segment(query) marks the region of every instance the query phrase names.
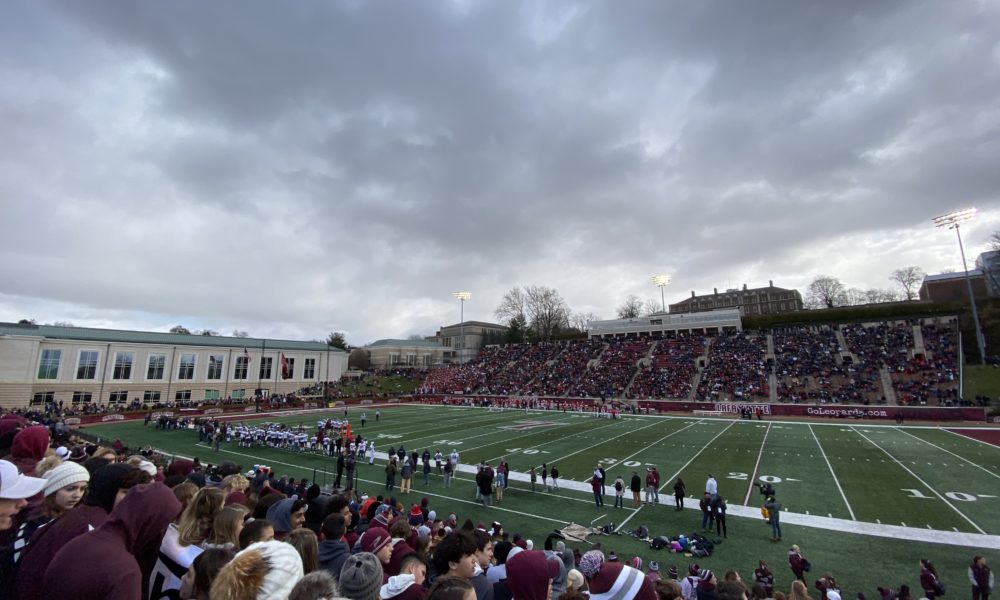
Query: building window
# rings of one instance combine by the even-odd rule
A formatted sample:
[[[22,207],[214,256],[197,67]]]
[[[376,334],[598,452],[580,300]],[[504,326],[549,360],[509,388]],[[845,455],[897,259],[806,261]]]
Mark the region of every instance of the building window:
[[[134,353],[128,352],[116,352],[113,375],[113,379],[118,380],[127,380],[131,378],[131,371],[134,358]]]
[[[247,379],[249,362],[249,356],[237,356],[234,371],[234,379],[239,380],[243,380]]]
[[[38,372],[38,379],[58,379],[59,364],[61,356],[61,350],[43,350],[40,361]]]
[[[98,351],[80,351],[77,373],[77,379],[84,380],[93,380],[96,376],[96,369],[99,357]]]
[[[220,396],[219,390],[206,389],[204,396],[204,400],[209,401],[215,401],[219,400]]]
[[[246,397],[246,389],[236,389],[231,392],[230,397],[234,399],[242,399]]]
[[[398,353],[390,353],[389,356],[389,364],[391,365],[395,365],[399,364],[400,360],[400,357]]]
[[[196,363],[196,354],[182,354],[180,361],[178,375],[178,380],[191,380],[194,378],[194,374]]]
[[[189,401],[191,398],[191,390],[180,390],[175,393],[175,401]]]
[[[31,405],[44,405],[50,403],[54,401],[54,392],[49,391],[47,392],[43,392],[35,393],[32,398]]]
[[[415,366],[416,364],[416,355],[414,354],[407,354],[406,359],[406,364],[409,366]]]
[[[259,379],[271,379],[272,369],[273,357],[262,357],[259,372]]]
[[[166,354],[151,354],[148,359],[147,372],[147,380],[162,380],[164,375]]]
[[[287,376],[283,377],[285,379],[294,379],[294,375],[295,359],[293,358],[286,358],[288,367],[287,372]]]
[[[73,404],[88,403],[92,402],[92,393],[86,392],[77,391],[73,392],[72,401]]]
[[[123,404],[127,402],[128,398],[128,391],[115,391],[110,393],[109,398],[109,404]]]
[[[161,398],[161,393],[158,391],[152,390],[144,391],[143,398],[143,403],[159,403]]]
[[[422,356],[422,362],[423,366],[429,366],[430,364],[431,359],[431,355],[426,355]]]
[[[310,358],[306,358],[304,364],[303,378],[307,380],[312,380],[315,376],[315,369],[316,359]]]
[[[210,355],[208,368],[207,379],[212,380],[218,380],[222,378],[222,374],[224,361],[224,355]]]

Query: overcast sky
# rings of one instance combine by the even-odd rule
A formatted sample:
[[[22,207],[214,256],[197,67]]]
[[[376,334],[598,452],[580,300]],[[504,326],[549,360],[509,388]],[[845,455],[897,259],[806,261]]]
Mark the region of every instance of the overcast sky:
[[[165,331],[174,325],[292,339],[322,338],[336,329],[354,344],[433,331],[460,318],[454,291],[469,290],[466,319],[490,320],[503,292],[518,284],[556,287],[573,310],[610,318],[627,294],[660,300],[650,276],[670,273],[667,302],[725,287],[777,285],[803,290],[818,273],[839,277],[848,287],[888,287],[892,269],[915,264],[929,273],[962,268],[955,235],[932,227],[932,217],[971,205],[980,208],[979,218],[962,229],[970,262],[1000,227],[1000,3],[993,1],[650,1],[585,3],[446,0],[403,2],[48,2],[13,0],[0,9],[0,319]]]

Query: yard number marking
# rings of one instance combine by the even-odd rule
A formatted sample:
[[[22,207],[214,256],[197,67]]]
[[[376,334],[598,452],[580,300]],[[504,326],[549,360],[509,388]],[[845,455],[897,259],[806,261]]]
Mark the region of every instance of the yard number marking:
[[[977,496],[969,493],[949,491],[943,494],[948,498],[956,501],[969,502],[976,501],[981,498],[990,496]],[[933,499],[932,497],[924,495],[919,489],[902,489],[900,491],[909,492],[909,498],[926,499]]]

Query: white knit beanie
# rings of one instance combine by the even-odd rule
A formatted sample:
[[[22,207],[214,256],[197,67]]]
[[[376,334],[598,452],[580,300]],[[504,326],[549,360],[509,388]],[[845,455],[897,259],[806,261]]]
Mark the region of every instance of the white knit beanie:
[[[288,596],[295,585],[304,575],[301,557],[296,549],[289,544],[281,541],[274,540],[266,542],[258,542],[250,545],[242,552],[259,552],[266,560],[270,567],[261,584],[256,596],[257,600],[283,600]]]
[[[48,496],[69,485],[80,482],[89,482],[90,478],[90,474],[86,468],[75,462],[68,461],[62,463],[45,473],[44,477],[46,481],[44,489],[44,495]]]

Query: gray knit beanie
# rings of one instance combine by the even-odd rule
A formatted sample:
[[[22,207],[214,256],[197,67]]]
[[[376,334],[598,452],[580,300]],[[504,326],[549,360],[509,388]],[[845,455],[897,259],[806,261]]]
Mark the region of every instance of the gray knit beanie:
[[[383,582],[383,571],[380,561],[373,553],[362,552],[349,557],[342,566],[338,584],[341,595],[351,600],[375,600],[379,598],[379,592]]]

